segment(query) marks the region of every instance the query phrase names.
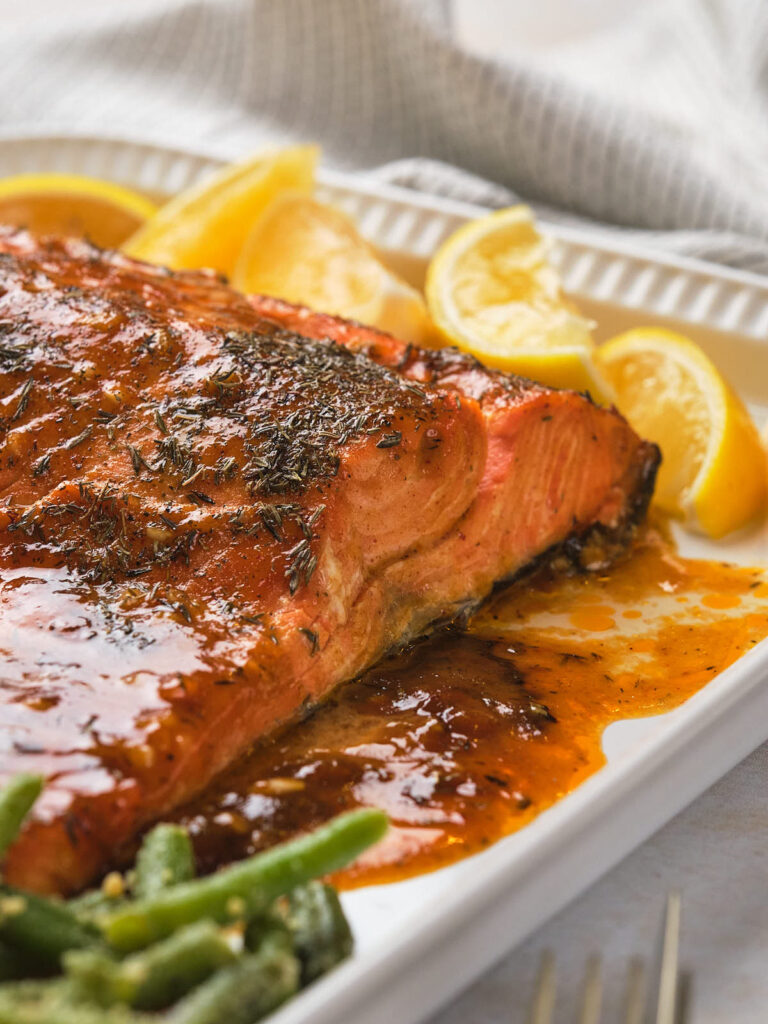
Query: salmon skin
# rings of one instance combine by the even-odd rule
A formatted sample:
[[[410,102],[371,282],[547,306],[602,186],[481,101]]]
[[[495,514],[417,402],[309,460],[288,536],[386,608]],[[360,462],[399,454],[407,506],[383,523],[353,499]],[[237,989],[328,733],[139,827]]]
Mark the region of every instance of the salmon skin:
[[[100,875],[146,826],[196,794],[262,736],[304,714],[335,686],[356,676],[388,650],[467,610],[544,553],[557,550],[597,565],[624,544],[646,509],[659,459],[657,448],[639,439],[616,411],[597,408],[585,395],[553,390],[487,369],[457,350],[421,351],[364,327],[260,297],[246,299],[209,274],[167,272],[73,241],[0,233],[0,702],[0,774],[41,771],[48,781],[32,820],[8,856],[5,873],[10,882],[43,892],[72,893]]]

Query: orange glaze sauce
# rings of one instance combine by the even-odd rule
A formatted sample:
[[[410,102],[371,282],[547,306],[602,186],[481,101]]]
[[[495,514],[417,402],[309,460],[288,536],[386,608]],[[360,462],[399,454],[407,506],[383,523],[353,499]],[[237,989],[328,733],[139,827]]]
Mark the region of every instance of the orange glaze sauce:
[[[648,528],[638,542],[633,555],[604,574],[552,575],[544,571],[505,590],[474,616],[466,633],[447,633],[384,660],[360,679],[340,689],[306,721],[281,734],[220,778],[204,798],[178,816],[191,830],[203,869],[240,857],[314,826],[340,812],[362,804],[385,808],[394,823],[387,840],[334,880],[343,887],[395,880],[444,866],[520,828],[602,766],[601,735],[609,722],[661,713],[676,707],[768,634],[768,588],[763,571],[680,558],[658,532]]]

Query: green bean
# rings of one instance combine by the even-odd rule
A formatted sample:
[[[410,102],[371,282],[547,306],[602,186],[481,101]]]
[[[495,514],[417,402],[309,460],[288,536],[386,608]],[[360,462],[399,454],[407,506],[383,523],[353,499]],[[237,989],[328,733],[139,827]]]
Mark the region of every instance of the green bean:
[[[274,912],[272,907],[265,913],[255,915],[249,919],[244,934],[244,947],[246,951],[254,952],[264,949],[266,944],[275,949],[280,948],[292,954],[296,953],[293,938],[282,916]]]
[[[287,1000],[298,991],[300,969],[296,957],[288,951],[280,939],[274,944],[267,938],[258,952],[245,955],[236,963],[219,971],[175,1006],[166,1018],[168,1024],[253,1024]]]
[[[35,1019],[37,1015],[58,1010],[69,1003],[70,987],[68,981],[60,977],[49,980],[27,980],[7,983],[0,986],[0,1021],[5,1021],[5,1014],[15,1021],[17,1017],[26,1020],[28,1015]]]
[[[74,1000],[71,986],[67,980],[56,979],[48,982],[24,982],[0,986],[0,1024],[140,1024],[149,1024],[151,1018],[133,1015],[124,1007],[107,1010],[97,1006],[81,1005]]]
[[[173,885],[193,879],[196,873],[192,846],[186,829],[178,825],[162,823],[158,825],[147,834],[137,856],[136,865],[136,879],[133,889],[134,896],[139,899],[148,899]]]
[[[311,882],[305,886],[299,887],[287,896],[278,900],[276,910],[281,914],[292,937],[295,949],[301,964],[302,984],[305,985],[328,971],[351,953],[353,946],[352,934],[336,891],[330,886],[317,882]]]
[[[42,776],[22,773],[14,776],[0,791],[0,857],[2,857],[17,837],[23,821],[42,790],[44,781]]]
[[[61,998],[64,994],[69,992],[69,982],[59,976],[53,979],[29,979],[10,982],[0,985],[0,1002],[9,1005],[13,1003],[50,1001],[54,998]]]
[[[165,940],[121,961],[116,961],[100,950],[79,950],[68,953],[64,959],[65,970],[77,985],[77,991],[83,1000],[94,1000],[104,1006],[122,1003],[141,1009],[158,1009],[168,1006],[222,967],[235,961],[238,956],[221,930],[212,921],[200,921],[181,930]]]
[[[25,1002],[4,998],[0,993],[0,1024],[156,1024],[157,1019],[143,1014],[139,1015],[122,1006],[106,1009],[96,1006],[81,1005],[63,1000]]]
[[[67,901],[67,906],[80,921],[93,924],[104,918],[109,912],[113,911],[126,902],[125,896],[110,896],[101,889],[93,889],[85,892],[78,896]]]
[[[39,966],[35,957],[26,952],[12,946],[5,942],[0,942],[0,982],[7,982],[30,977],[39,973]]]
[[[89,917],[109,908],[114,908],[115,899],[104,893],[101,888],[88,890],[67,900],[67,906],[76,916],[85,915]]]
[[[116,911],[104,923],[104,933],[109,943],[120,952],[130,952],[165,937],[181,926],[205,917],[224,923],[234,917],[248,917],[265,908],[277,897],[314,878],[325,875],[346,865],[383,835],[387,826],[387,818],[381,811],[362,809],[341,816],[308,835],[284,844],[204,878],[177,885],[145,900],[140,900]]]
[[[15,948],[34,957],[44,969],[58,966],[61,956],[66,950],[87,947],[99,941],[99,934],[96,929],[79,920],[66,904],[29,893],[24,893],[4,885],[0,889],[0,938]]]

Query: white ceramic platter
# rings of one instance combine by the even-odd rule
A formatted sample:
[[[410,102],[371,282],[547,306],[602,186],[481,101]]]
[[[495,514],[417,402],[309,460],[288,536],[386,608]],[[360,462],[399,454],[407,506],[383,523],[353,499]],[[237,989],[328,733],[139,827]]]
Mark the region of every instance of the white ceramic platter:
[[[454,866],[402,883],[358,890],[343,897],[359,943],[354,958],[290,1003],[271,1020],[277,1024],[413,1024],[434,1011],[628,853],[768,737],[768,642],[761,643],[677,710],[656,718],[612,725],[603,737],[608,765],[519,833]],[[768,418],[768,280],[594,238],[573,228],[545,227],[567,289],[597,322],[599,338],[634,325],[652,322],[677,325],[695,339],[726,372],[761,424]],[[210,156],[110,138],[0,138],[0,176],[26,171],[56,170],[92,174],[155,193],[171,194],[214,169],[222,161]],[[402,271],[417,281],[436,246],[460,223],[485,211],[475,207],[380,185],[370,178],[321,173],[319,195],[351,212],[368,238]],[[717,545],[680,533],[681,554],[768,565],[768,524]]]

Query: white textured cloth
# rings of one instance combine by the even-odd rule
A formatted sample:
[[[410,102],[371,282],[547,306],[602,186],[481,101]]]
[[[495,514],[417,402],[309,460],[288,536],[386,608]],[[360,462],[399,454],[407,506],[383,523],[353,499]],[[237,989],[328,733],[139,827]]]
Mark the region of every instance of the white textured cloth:
[[[0,0],[0,131],[90,131],[206,147],[229,157],[251,150],[267,140],[318,139],[332,165],[365,169],[393,181],[499,206],[519,195],[551,217],[592,222],[595,230],[628,230],[668,249],[768,273],[768,1],[762,0],[455,0],[290,0],[29,0]],[[685,920],[683,961],[697,973],[690,995],[691,1024],[757,1024],[768,1019],[768,746],[759,751],[445,1011],[433,1024],[522,1024],[540,950],[547,945],[558,953],[563,989],[562,1020],[569,1020],[586,956],[602,948],[612,981],[607,1000],[615,1008],[627,957],[649,952],[668,888],[684,891]]]
[[[370,167],[388,161],[417,156],[454,164],[505,187],[487,192],[448,169],[416,161],[396,165],[397,180],[504,203],[512,192],[553,209],[611,224],[673,234],[651,239],[672,249],[768,272],[768,4],[763,0],[646,0],[641,4],[601,1],[613,18],[537,50],[523,49],[516,31],[523,18],[532,21],[530,0],[463,0],[401,0],[85,0],[2,0],[8,11],[0,41],[0,126],[92,130],[211,145],[226,153],[243,152],[266,138],[315,138],[324,144],[327,159],[341,166]],[[458,46],[450,24],[497,8],[498,27],[493,48],[505,57],[485,58]],[[542,22],[595,22],[595,0],[537,0]]]

